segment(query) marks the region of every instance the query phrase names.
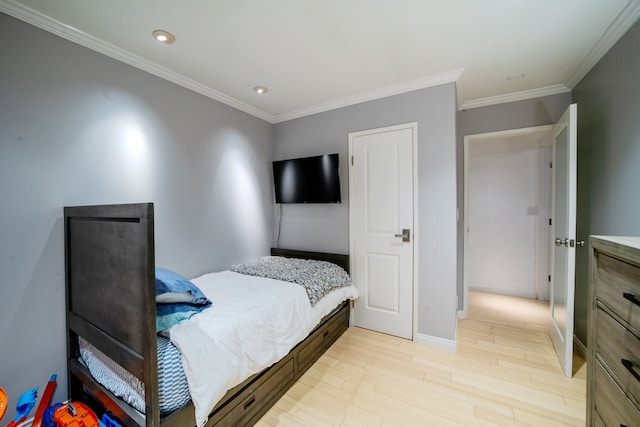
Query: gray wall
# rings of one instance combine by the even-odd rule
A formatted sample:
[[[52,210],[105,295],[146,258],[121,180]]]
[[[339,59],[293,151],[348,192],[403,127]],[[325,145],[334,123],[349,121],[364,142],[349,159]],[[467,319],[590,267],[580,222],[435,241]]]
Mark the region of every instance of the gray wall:
[[[456,161],[455,156],[456,120],[455,85],[451,83],[355,105],[277,124],[275,128],[275,144],[274,159],[280,159],[334,152],[340,153],[341,169],[342,204],[329,206],[307,205],[299,206],[287,205],[282,207],[280,246],[302,249],[314,249],[349,253],[348,220],[348,133],[358,131],[411,122],[418,122],[418,236],[418,333],[446,340],[455,340],[456,317],[456,228],[455,221]]]
[[[578,105],[578,207],[577,229],[580,240],[590,235],[617,235],[640,236],[640,96],[640,22],[637,22],[614,46],[574,89],[573,98]],[[584,345],[587,341],[588,251],[578,251],[576,262],[576,278],[575,332]]]
[[[459,111],[457,122],[457,168],[458,172],[457,203],[460,214],[460,220],[458,224],[458,251],[457,255],[458,265],[458,305],[461,310],[463,306],[464,265],[464,136],[478,134],[546,125],[555,123],[562,115],[571,102],[571,92],[538,98]]]
[[[64,249],[62,215],[64,205],[154,201],[156,216],[156,263],[191,277],[267,253],[272,241],[273,206],[270,163],[273,150],[273,125],[6,16],[0,13],[0,192],[3,202],[0,211],[0,347],[0,384],[11,395],[5,420],[12,416],[19,393],[46,382],[53,372],[60,376],[55,401],[66,399],[66,358],[64,297]]]

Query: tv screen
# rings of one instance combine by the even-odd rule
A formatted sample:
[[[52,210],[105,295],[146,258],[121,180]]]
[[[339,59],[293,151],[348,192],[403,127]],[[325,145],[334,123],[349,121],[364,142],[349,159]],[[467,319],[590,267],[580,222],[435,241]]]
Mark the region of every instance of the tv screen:
[[[273,161],[273,168],[275,195],[276,203],[341,203],[340,184],[338,171],[339,163],[339,157],[336,153],[318,156],[285,160]]]

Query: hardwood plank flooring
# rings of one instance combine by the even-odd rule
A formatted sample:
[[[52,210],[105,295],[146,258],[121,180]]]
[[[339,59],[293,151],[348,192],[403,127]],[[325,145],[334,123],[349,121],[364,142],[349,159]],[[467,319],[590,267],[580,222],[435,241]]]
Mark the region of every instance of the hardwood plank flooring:
[[[259,421],[258,426],[560,426],[584,426],[586,406],[586,363],[578,354],[574,359],[574,378],[568,379],[563,376],[548,334],[548,303],[508,296],[470,292],[469,318],[458,322],[457,350],[453,352],[358,328],[352,326]]]

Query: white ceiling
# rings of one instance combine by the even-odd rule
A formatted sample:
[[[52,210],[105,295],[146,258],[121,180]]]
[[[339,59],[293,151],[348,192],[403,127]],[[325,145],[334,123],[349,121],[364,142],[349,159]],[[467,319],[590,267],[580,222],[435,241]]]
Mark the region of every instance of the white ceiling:
[[[0,10],[8,14],[273,123],[368,100],[453,81],[457,82],[458,104],[461,109],[569,91],[640,16],[640,0],[218,0],[170,1],[166,0],[0,0]],[[150,34],[158,28],[175,34],[176,42],[170,45],[159,44]],[[258,85],[268,86],[268,94],[258,95],[251,90]]]

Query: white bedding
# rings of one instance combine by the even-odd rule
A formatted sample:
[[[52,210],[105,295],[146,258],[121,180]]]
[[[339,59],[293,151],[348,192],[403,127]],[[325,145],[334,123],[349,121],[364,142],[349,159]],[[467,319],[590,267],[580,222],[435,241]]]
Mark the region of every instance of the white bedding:
[[[312,308],[304,288],[296,284],[276,280],[244,275],[229,271],[204,275],[192,280],[212,302],[213,306],[164,332],[181,351],[183,364],[195,410],[197,426],[204,426],[210,412],[226,391],[279,360],[308,335],[324,316],[344,300],[357,298],[358,292],[354,285],[334,290]]]

